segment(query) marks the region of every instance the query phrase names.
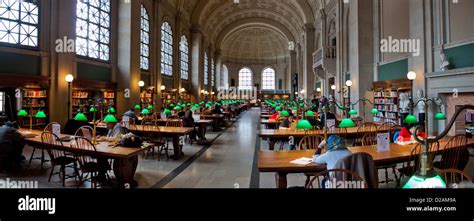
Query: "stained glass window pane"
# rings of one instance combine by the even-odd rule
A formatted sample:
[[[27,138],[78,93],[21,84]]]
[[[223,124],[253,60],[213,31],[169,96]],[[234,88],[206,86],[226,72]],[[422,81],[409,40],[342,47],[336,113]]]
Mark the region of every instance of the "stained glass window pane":
[[[150,67],[149,68],[150,60],[150,22],[148,13],[146,9],[142,4],[141,7],[141,22],[140,43],[140,68],[143,70],[148,71]]]
[[[39,30],[39,5],[37,1],[5,0],[0,0],[0,43],[5,43],[14,45],[34,47],[38,47]]]
[[[252,88],[252,74],[251,70],[247,68],[244,68],[239,71],[239,90],[251,90]]]
[[[110,0],[77,0],[76,17],[76,54],[82,56],[105,61],[110,61],[110,55]]]
[[[162,25],[161,30],[161,70],[162,74],[168,76],[172,76],[173,74],[173,35],[171,27],[169,23],[165,21]]]
[[[189,80],[189,45],[186,36],[182,36],[181,39],[180,45],[181,65],[180,64],[181,70],[181,79],[184,80]]]
[[[274,90],[276,89],[275,76],[275,70],[271,68],[268,68],[264,70],[262,74],[262,89],[265,90]]]

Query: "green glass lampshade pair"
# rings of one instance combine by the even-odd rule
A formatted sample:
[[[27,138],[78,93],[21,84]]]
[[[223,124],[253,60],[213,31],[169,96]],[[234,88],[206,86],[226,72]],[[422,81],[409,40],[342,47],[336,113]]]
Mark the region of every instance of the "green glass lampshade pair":
[[[47,117],[44,111],[38,111],[35,115],[34,117],[38,119],[43,119],[47,118]],[[27,117],[28,115],[28,114],[25,110],[21,109],[23,110],[20,110],[17,114],[18,117]]]
[[[404,123],[409,124],[415,124],[417,123],[417,119],[416,118],[414,115],[409,115],[404,119]],[[446,120],[447,118],[445,114],[441,112],[438,112],[435,116],[434,120]]]

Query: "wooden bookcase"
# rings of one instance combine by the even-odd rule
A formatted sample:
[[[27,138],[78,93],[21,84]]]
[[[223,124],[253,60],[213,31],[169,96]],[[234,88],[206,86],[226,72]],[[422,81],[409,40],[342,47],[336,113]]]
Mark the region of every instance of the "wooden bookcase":
[[[375,108],[379,110],[379,114],[375,117],[373,121],[382,123],[393,122],[397,124],[401,124],[403,122],[400,118],[400,93],[411,93],[411,82],[407,79],[401,79],[399,80],[390,80],[386,81],[374,82],[374,104]]]
[[[48,99],[48,90],[41,88],[39,89],[23,89],[22,91],[21,104],[21,108],[27,111],[29,115],[33,116],[33,122],[33,127],[38,128],[42,128],[48,124],[48,118],[44,119],[38,119],[34,118],[35,115],[40,111],[45,112],[46,116],[49,116]],[[21,123],[23,127],[30,127],[30,122],[29,118],[24,118]]]

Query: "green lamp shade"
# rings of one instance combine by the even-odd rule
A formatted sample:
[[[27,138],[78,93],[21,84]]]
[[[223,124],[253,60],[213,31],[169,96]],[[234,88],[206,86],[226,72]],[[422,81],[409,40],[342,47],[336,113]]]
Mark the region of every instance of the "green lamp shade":
[[[186,107],[186,104],[182,104],[181,107],[184,108]]]
[[[307,111],[305,115],[307,116],[305,117],[315,117],[315,115],[313,111]]]
[[[146,108],[148,109],[152,109],[155,108],[151,105],[150,105]]]
[[[89,110],[89,112],[93,112],[91,113],[97,112],[97,109],[95,107],[91,107]]]
[[[374,115],[378,114],[380,112],[376,109],[372,109],[371,113]]]
[[[447,118],[445,114],[441,112],[437,113],[435,116],[435,120],[447,120]]]
[[[206,104],[206,108],[212,107],[211,106],[211,104]]]
[[[346,108],[342,105],[338,107],[340,108],[338,109],[344,110]]]
[[[176,111],[181,111],[182,110],[181,106],[178,106],[173,109]]]
[[[170,115],[171,114],[171,110],[167,109],[166,109],[164,113],[167,115]]]
[[[133,108],[137,109],[141,109],[141,106],[139,105],[135,105],[135,107]]]
[[[404,123],[409,124],[415,124],[417,123],[417,119],[416,118],[414,115],[409,115],[405,118]]]
[[[305,104],[304,103],[300,103],[299,105],[300,107],[304,107]]]
[[[191,106],[191,103],[188,103],[187,106]]]
[[[169,106],[170,108],[174,108],[176,106],[174,104],[170,104]]]
[[[197,109],[197,107],[193,107],[192,106],[191,111],[196,111]]]
[[[149,109],[143,109],[141,113],[143,115],[149,115],[150,113]]]
[[[21,117],[25,117],[29,115],[28,114],[25,110],[20,110],[17,115],[17,116]]]
[[[35,118],[40,119],[45,119],[47,117],[44,111],[40,111],[36,113]]]
[[[297,107],[293,107],[292,109],[293,111],[297,111],[299,109]]]
[[[413,175],[409,180],[403,187],[403,189],[445,189],[447,185],[439,175],[429,176],[424,177],[419,175]]]
[[[117,113],[116,112],[115,108],[111,107],[108,109],[109,114],[110,113],[113,114]]]
[[[275,110],[277,111],[281,111],[282,108],[279,106],[280,107],[276,107]]]
[[[118,122],[114,115],[110,114],[106,116],[104,120],[105,123],[116,123]]]
[[[313,127],[308,120],[300,120],[297,125],[296,128],[300,130],[308,130],[313,129]]]
[[[86,116],[84,116],[86,115],[82,113],[78,113],[75,117],[74,120],[83,122],[87,122],[88,120]]]
[[[340,128],[347,128],[356,127],[356,124],[351,120],[353,119],[345,118],[347,119],[343,119],[341,123],[339,125]]]
[[[351,109],[353,110],[350,110],[348,114],[351,115],[357,115],[358,113],[355,109]]]
[[[288,117],[289,116],[289,112],[287,111],[282,111],[280,114],[280,116],[284,117]]]

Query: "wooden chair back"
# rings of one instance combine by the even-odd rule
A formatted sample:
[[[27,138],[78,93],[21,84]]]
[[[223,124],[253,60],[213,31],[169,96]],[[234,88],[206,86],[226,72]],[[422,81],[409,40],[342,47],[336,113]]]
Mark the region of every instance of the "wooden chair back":
[[[467,137],[464,135],[458,135],[451,138],[442,151],[442,156],[440,164],[439,169],[456,169],[463,170],[467,163],[466,158],[469,159],[469,152],[466,147],[467,145]]]
[[[307,189],[311,188],[338,189],[368,189],[368,183],[356,173],[352,171],[343,169],[333,169],[331,170],[327,170],[322,172],[315,175],[306,186]],[[338,186],[339,184],[343,184],[342,186]]]
[[[324,139],[324,137],[317,135],[312,135],[310,136],[306,136],[300,141],[298,146],[298,150],[308,150],[317,149],[318,147]]]

